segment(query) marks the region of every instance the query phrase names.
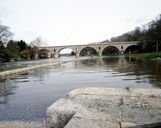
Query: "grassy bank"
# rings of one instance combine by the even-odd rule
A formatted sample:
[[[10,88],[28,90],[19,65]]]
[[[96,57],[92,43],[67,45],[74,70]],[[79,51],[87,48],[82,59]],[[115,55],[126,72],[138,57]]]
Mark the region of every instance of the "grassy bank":
[[[157,58],[161,58],[161,52],[156,52],[152,53],[142,53],[138,54],[138,59],[149,60]]]

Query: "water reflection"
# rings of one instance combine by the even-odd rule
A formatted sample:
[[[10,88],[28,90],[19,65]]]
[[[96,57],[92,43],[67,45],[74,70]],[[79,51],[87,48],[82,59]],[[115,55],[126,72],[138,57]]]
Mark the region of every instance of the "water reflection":
[[[88,68],[90,69],[88,70],[93,69],[95,68],[99,70],[103,69],[107,71],[107,72],[111,70],[120,69],[120,70],[126,68],[128,64],[127,60],[124,59],[124,57],[104,57],[102,58],[94,58],[96,59],[91,58],[83,60],[79,60],[75,61],[74,66],[74,68],[79,69],[79,68],[81,69]]]
[[[123,56],[121,57],[111,57],[95,58],[94,60],[91,58],[84,60],[77,60],[74,65],[74,68],[81,69],[86,69],[89,67],[88,71],[89,70],[93,68],[101,70],[102,69],[107,71],[105,72],[112,72],[112,77],[114,77],[127,76],[121,80],[128,81],[134,81],[134,79],[136,83],[149,83],[153,85],[153,87],[161,88],[161,64],[160,62],[152,61],[147,61],[147,62],[128,57],[123,57]],[[135,77],[133,78],[129,78],[133,76]]]
[[[4,79],[6,78],[0,80],[0,104],[7,104],[8,100],[8,96],[11,95],[15,94],[14,93],[14,89],[16,88],[16,85],[13,84],[9,78]]]

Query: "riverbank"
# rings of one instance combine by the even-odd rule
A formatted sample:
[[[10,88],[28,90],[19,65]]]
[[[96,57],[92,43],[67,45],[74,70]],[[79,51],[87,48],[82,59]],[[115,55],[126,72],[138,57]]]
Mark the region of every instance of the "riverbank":
[[[68,94],[66,98],[59,100],[49,107],[47,111],[47,122],[48,128],[52,127],[57,128],[77,128],[75,127],[84,128],[126,128],[130,127],[141,128],[145,127],[152,128],[161,126],[160,121],[161,123],[161,105],[160,107],[161,101],[161,89],[138,89],[126,88],[122,89],[110,88],[83,88],[81,89],[77,89],[72,91]]]
[[[153,53],[143,53],[139,54],[139,58],[141,59],[148,60],[154,59],[161,58],[161,52],[157,52],[159,53],[155,52]]]
[[[41,64],[28,67],[21,68],[8,70],[0,72],[0,78],[5,77],[9,75],[11,75],[25,72],[40,68],[43,68],[51,66],[63,64],[68,62],[70,61],[59,61],[57,62],[53,62],[45,64]]]
[[[127,56],[130,56],[136,59],[147,60],[160,60],[161,62],[161,52],[155,52],[151,53],[145,53],[131,54]]]

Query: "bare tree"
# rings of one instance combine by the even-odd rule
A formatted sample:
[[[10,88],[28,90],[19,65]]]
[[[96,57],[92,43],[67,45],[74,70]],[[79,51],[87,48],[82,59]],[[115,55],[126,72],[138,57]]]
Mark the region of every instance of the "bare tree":
[[[39,52],[38,48],[44,46],[48,45],[47,44],[47,43],[44,39],[43,41],[41,37],[38,37],[36,38],[30,42],[30,46],[32,47],[30,51],[31,55],[31,59],[37,59],[38,57],[38,52]]]
[[[30,42],[30,46],[33,47],[37,47],[46,46],[47,45],[47,41],[42,39],[41,37],[38,37],[36,38]]]
[[[0,25],[0,41],[4,43],[8,42],[11,38],[12,38],[13,34],[14,33],[10,32],[9,27],[4,25],[1,25],[1,22]]]

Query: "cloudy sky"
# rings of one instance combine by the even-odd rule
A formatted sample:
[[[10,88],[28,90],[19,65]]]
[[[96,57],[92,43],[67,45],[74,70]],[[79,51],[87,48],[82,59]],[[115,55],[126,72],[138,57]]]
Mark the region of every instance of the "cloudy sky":
[[[102,41],[121,34],[128,31],[133,30],[135,27],[144,25],[153,19],[161,13],[161,0],[0,0],[0,18],[1,24],[4,24],[10,27],[12,32],[15,34],[14,39],[18,40],[22,39],[28,42],[39,36],[48,41],[48,45],[60,45],[81,44],[85,44],[93,42],[97,42]]]

